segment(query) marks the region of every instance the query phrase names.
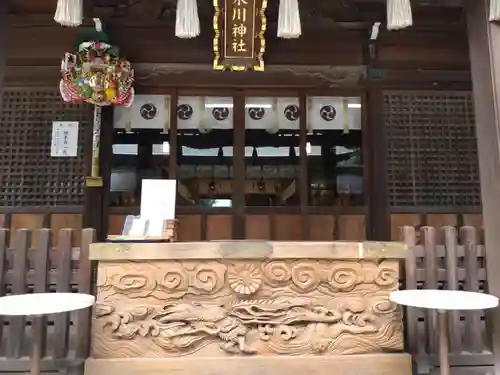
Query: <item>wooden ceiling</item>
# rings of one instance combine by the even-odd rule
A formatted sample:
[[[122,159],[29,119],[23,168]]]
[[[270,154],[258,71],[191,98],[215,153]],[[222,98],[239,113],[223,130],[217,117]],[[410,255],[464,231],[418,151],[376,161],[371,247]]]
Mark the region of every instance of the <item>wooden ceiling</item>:
[[[385,6],[383,0],[299,0],[302,21],[304,29],[333,29],[337,28],[354,29],[367,29],[375,22],[385,22]],[[171,24],[175,19],[176,0],[85,0],[85,14],[90,18],[96,16],[109,21],[141,25],[157,25],[161,23]],[[463,28],[465,24],[465,19],[461,0],[413,0],[414,27],[419,29],[444,30]],[[10,12],[17,17],[22,17],[27,15],[50,16],[55,12],[57,0],[10,0]],[[202,23],[210,24],[213,16],[212,0],[198,0],[200,18]],[[269,27],[273,28],[278,16],[278,0],[270,0],[267,12]]]

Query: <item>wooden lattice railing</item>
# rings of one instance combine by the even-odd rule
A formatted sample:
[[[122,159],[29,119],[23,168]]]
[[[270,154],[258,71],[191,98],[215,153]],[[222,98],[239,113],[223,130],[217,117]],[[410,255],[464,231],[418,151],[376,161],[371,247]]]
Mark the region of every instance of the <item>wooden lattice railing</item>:
[[[11,233],[7,230],[0,228],[0,294],[55,291],[66,292],[70,291],[88,293],[93,292],[91,263],[88,258],[89,245],[94,241],[95,231],[88,228],[82,231],[81,248],[74,247],[75,230],[67,229],[59,230],[57,246],[53,246],[51,229],[42,229],[34,232],[24,229]],[[417,232],[414,227],[403,227],[402,231],[403,239],[409,247],[409,253],[404,270],[402,283],[404,288],[439,288],[483,291],[486,285],[485,254],[484,246],[480,245],[480,232],[472,227],[463,227],[458,230],[452,226],[439,229],[432,227],[423,227]],[[75,313],[49,316],[43,328],[44,354],[42,369],[46,371],[55,371],[69,367],[78,368],[88,355],[90,331],[90,310]],[[450,313],[450,365],[476,369],[480,366],[492,366],[493,360],[483,312]],[[436,325],[436,313],[407,309],[405,318],[407,333],[407,349],[416,361],[420,373],[425,373],[437,364]],[[0,372],[15,372],[26,371],[29,367],[27,356],[31,342],[31,323],[28,318],[0,318]]]
[[[88,254],[89,248],[95,237],[95,229],[83,229],[82,234],[81,247],[74,248],[75,231],[71,229],[59,230],[57,246],[53,248],[52,233],[51,229],[42,229],[35,232],[33,239],[31,231],[23,228],[12,233],[5,229],[0,229],[0,295],[45,292],[71,292],[92,293],[92,270]],[[86,309],[73,313],[64,313],[46,317],[41,327],[42,371],[66,370],[80,367],[89,353],[90,310]],[[0,372],[16,372],[29,370],[29,361],[27,357],[30,350],[33,325],[28,317],[0,317]]]
[[[484,246],[480,245],[481,231],[469,226],[462,227],[457,231],[456,227],[447,226],[440,229],[432,227],[423,227],[417,232],[414,227],[402,227],[402,239],[409,247],[410,251],[406,262],[403,283],[403,287],[409,289],[417,288],[463,290],[478,292],[483,292],[486,284],[486,255]],[[489,366],[494,363],[483,311],[457,312],[449,313],[450,362],[452,366]],[[407,349],[416,361],[420,370],[433,367],[438,364],[437,328],[436,324],[437,316],[435,311],[422,311],[412,308],[407,308],[405,318],[407,333]]]

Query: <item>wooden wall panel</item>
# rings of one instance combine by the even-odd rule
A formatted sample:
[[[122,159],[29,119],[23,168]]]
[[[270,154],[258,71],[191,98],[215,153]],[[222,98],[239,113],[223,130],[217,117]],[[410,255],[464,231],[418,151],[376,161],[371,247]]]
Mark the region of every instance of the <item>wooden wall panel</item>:
[[[463,217],[463,225],[466,226],[473,226],[477,228],[483,228],[483,221],[482,214],[464,214]]]
[[[202,241],[202,221],[203,217],[200,215],[191,215],[177,215],[178,223],[178,241],[183,242],[187,242]]]
[[[364,215],[355,214],[349,215],[340,215],[336,222],[335,215],[317,214],[309,216],[309,223],[310,231],[309,240],[318,241],[351,240],[366,240],[366,223]],[[300,215],[296,214],[280,214],[276,215],[254,214],[246,216],[245,229],[247,239],[257,239],[283,241],[299,241],[301,228]],[[178,240],[183,242],[230,239],[232,235],[232,216],[219,214],[209,215],[203,215],[190,214],[178,216],[179,224]],[[466,225],[482,228],[482,214],[424,213],[391,213],[391,240],[400,241],[400,228],[406,225],[418,227],[422,225],[427,225],[436,227]],[[50,215],[23,213],[12,213],[10,217],[10,229],[15,230],[23,228],[34,230],[48,226],[55,232],[65,228],[75,229],[75,245],[79,245],[82,226],[82,215],[77,213],[55,213]],[[108,216],[108,234],[116,235],[121,233],[126,216],[125,214],[113,214]],[[0,214],[0,228],[6,226],[7,214]],[[56,237],[53,242],[57,244]]]
[[[122,52],[131,62],[170,63],[211,64],[213,57],[212,47],[213,41],[211,32],[202,32],[198,38],[188,40],[176,38],[172,27],[165,26],[149,27],[118,25],[113,28],[113,43],[117,44]],[[305,33],[298,39],[288,40],[271,37],[266,38],[266,64],[298,64],[337,65],[341,66],[362,64],[362,50],[365,33],[361,31],[341,30],[330,30],[328,38],[318,38],[316,33]],[[34,65],[50,65],[59,66],[64,53],[71,49],[78,38],[78,30],[71,28],[62,28],[52,22],[52,25],[14,26],[10,33],[10,39],[15,42],[8,44],[8,60],[10,65],[22,65],[22,61],[29,61]],[[339,41],[332,45],[331,40]]]
[[[19,229],[28,229],[34,231],[43,228],[48,228],[52,229],[54,234],[53,243],[56,247],[58,242],[57,234],[60,229],[70,228],[75,230],[75,246],[79,246],[81,242],[82,216],[80,213],[54,213],[50,214],[34,213],[13,213],[9,214],[0,214],[0,228],[10,229],[11,231],[15,231]],[[33,238],[32,246],[35,246],[35,242]],[[8,220],[8,216],[10,216],[10,220]]]
[[[460,69],[469,67],[469,60],[466,35],[459,31],[421,31],[410,29],[397,32],[381,32],[378,39],[380,67],[415,68],[439,68]],[[155,26],[151,26],[123,25],[113,26],[113,42],[117,44],[131,62],[210,64],[212,60],[212,34],[202,32],[198,38],[187,40],[180,39],[175,37],[172,27],[159,24]],[[334,29],[328,31],[328,37],[324,37],[318,30],[308,30],[299,39],[287,40],[269,36],[266,40],[266,64],[301,64],[338,66],[363,65],[363,47],[366,35],[363,31]],[[78,37],[78,30],[71,28],[62,29],[56,24],[47,23],[47,25],[14,26],[11,32],[11,40],[16,41],[8,45],[8,65],[22,65],[28,63],[34,65],[59,66],[60,59],[67,50],[71,49]],[[331,40],[338,41],[332,45]]]
[[[366,239],[366,219],[364,215],[340,215],[338,219],[338,232],[336,238],[337,240],[341,240],[360,241]]]
[[[50,217],[50,227],[53,231],[53,245],[57,247],[58,239],[58,233],[60,229],[70,228],[75,230],[74,236],[75,240],[75,246],[80,246],[81,242],[82,220],[82,214],[52,214]]]
[[[425,225],[434,227],[439,228],[446,226],[457,226],[458,222],[458,214],[449,214],[439,213],[437,214],[427,214],[426,217]],[[437,234],[438,241],[443,241],[443,234],[440,230]]]
[[[363,64],[363,41],[365,37],[365,33],[361,31],[335,29],[328,31],[328,37],[324,38],[318,37],[318,32],[304,32],[299,39],[282,39],[274,37],[266,37],[266,52],[265,56],[266,64],[300,64],[323,65],[337,65],[342,66]],[[332,43],[331,40],[336,40],[336,43]]]
[[[345,240],[360,241],[366,239],[366,223],[365,216],[360,214],[349,214],[339,215],[336,220],[334,215],[321,214],[309,215],[310,241],[326,241]],[[300,241],[300,235],[301,223],[299,214],[279,214],[275,215],[255,214],[247,214],[245,223],[246,237],[250,239],[257,239],[281,241]],[[194,241],[231,239],[232,233],[232,216],[219,214],[205,215],[188,214],[190,215],[179,215],[179,241],[187,242]],[[400,228],[406,225],[418,227],[425,225],[440,227],[450,225],[469,225],[482,228],[482,214],[423,213],[391,213],[391,240],[400,241]],[[40,224],[42,219],[40,215],[34,217],[28,214],[14,214],[28,216],[18,216],[13,223],[17,228],[24,227],[33,228]],[[125,216],[114,214],[109,217],[109,234],[121,234]],[[53,229],[62,228],[65,215],[56,216],[58,225],[52,224]],[[79,228],[77,216],[67,216],[73,219],[71,226],[75,228]]]
[[[426,217],[426,225],[429,226],[433,226],[439,228],[445,226],[457,226],[458,221],[457,214],[444,214],[438,213],[440,214],[427,214]]]
[[[401,239],[400,228],[407,226],[412,226],[417,227],[421,225],[421,214],[391,214],[390,222],[391,228],[391,241],[400,241]]]
[[[314,241],[334,241],[335,224],[335,220],[333,215],[309,215],[309,240]]]
[[[275,215],[275,227],[274,240],[279,241],[300,241],[301,233],[301,220],[300,215],[285,214]]]
[[[15,213],[11,215],[11,230],[15,230],[24,228],[32,230],[43,228],[44,224],[44,214]]]
[[[12,42],[8,44],[8,60],[9,64],[16,64],[22,60],[43,61],[49,62],[49,65],[60,65],[60,60],[68,50],[72,48],[78,37],[78,28],[61,28],[55,25],[51,27],[42,26],[20,27],[13,27],[10,31],[10,39]],[[24,50],[20,44],[25,44],[26,48]],[[47,40],[53,41],[47,44]]]
[[[24,213],[22,214],[16,213],[11,215],[11,232],[16,230],[25,228],[30,230],[34,230],[39,229],[44,227],[44,214],[34,214]],[[35,238],[33,235],[31,243],[32,247],[36,246]],[[12,242],[13,236],[11,236],[11,244]]]
[[[404,67],[427,68],[437,66],[456,69],[466,69],[470,67],[466,32],[449,31],[418,31],[407,29],[397,33],[391,32],[382,32],[377,42],[379,63],[381,67],[388,66],[395,67],[406,66]],[[454,43],[449,43],[450,40],[454,40]]]
[[[252,239],[271,240],[271,223],[272,217],[269,215],[246,215],[245,220],[245,234],[247,239]]]
[[[232,238],[232,215],[223,215],[216,214],[212,215],[206,215],[206,238],[208,241],[213,240],[227,240]]]
[[[118,235],[122,233],[123,228],[125,221],[127,215],[121,214],[113,214],[108,216],[108,235]]]
[[[477,228],[478,240],[479,243],[483,243],[484,245],[484,227],[482,214],[464,214],[462,218],[462,225],[465,226],[472,226],[476,228]]]

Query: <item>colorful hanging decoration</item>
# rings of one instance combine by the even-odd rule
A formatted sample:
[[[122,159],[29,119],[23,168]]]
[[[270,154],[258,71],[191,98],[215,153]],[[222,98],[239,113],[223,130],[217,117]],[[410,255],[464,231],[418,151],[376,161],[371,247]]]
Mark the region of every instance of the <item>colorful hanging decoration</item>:
[[[111,105],[128,107],[132,105],[134,97],[134,72],[129,62],[119,56],[119,51],[117,47],[110,44],[107,36],[103,31],[100,19],[94,18],[95,29],[83,37],[76,47],[76,53],[66,53],[61,64],[62,78],[60,82],[60,91],[63,100],[67,102],[86,102],[94,105],[93,137],[92,146],[92,163],[91,174],[85,178],[87,187],[97,188],[103,186],[103,181],[99,171],[100,156],[99,156],[102,114],[102,107]]]
[[[102,25],[98,19],[94,19],[96,25],[96,29],[84,37],[82,41],[78,46],[76,53],[66,53],[61,65],[62,78],[60,82],[60,90],[63,100],[67,102],[85,102],[100,106],[106,106],[110,105],[131,107],[134,96],[134,72],[129,61],[119,57],[119,49],[109,43],[107,35],[102,30]]]

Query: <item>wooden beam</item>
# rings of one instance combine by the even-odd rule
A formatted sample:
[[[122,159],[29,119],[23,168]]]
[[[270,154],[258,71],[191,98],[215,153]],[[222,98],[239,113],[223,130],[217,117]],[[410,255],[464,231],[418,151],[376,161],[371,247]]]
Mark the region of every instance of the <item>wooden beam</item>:
[[[155,88],[164,93],[166,88],[189,87],[206,87],[212,89],[217,87],[232,88],[250,87],[291,88],[356,88],[364,81],[365,71],[364,66],[318,66],[268,65],[265,72],[243,72],[236,74],[214,71],[212,65],[184,64],[155,64],[133,63],[137,83],[136,88],[139,93],[155,93],[150,91]],[[9,86],[53,86],[60,78],[60,66],[38,64],[14,65],[9,61],[6,73],[6,81]],[[55,63],[53,58],[51,64]]]
[[[469,46],[473,87],[480,176],[484,226],[485,234],[486,262],[488,293],[500,296],[500,274],[498,270],[500,263],[500,232],[498,228],[498,215],[500,211],[500,24],[488,21],[489,5],[489,0],[466,0],[466,9]],[[497,309],[488,311],[487,322],[490,326],[487,330],[491,337],[495,374],[500,375],[500,314]]]
[[[471,90],[471,76],[469,70],[421,69],[382,68],[369,70],[364,66],[338,67],[316,66],[272,65],[267,66],[265,72],[248,72],[236,74],[230,74],[213,71],[211,66],[207,66],[192,64],[148,64],[138,63],[133,65],[138,83],[135,90],[139,93],[164,93],[167,88],[187,87],[206,87],[212,89],[216,87],[267,87],[275,89],[302,88],[327,89],[335,88],[344,89],[352,89],[361,88],[365,83],[365,77],[375,75],[372,79],[378,82],[383,89],[460,89]],[[51,86],[60,79],[60,66],[42,66],[33,64],[20,66],[7,65],[5,75],[5,81],[7,86]]]

